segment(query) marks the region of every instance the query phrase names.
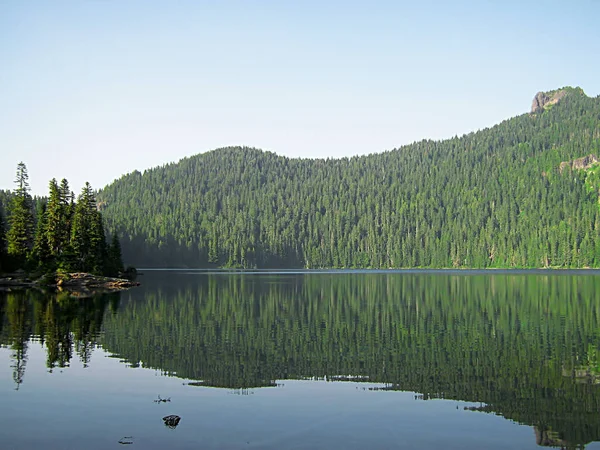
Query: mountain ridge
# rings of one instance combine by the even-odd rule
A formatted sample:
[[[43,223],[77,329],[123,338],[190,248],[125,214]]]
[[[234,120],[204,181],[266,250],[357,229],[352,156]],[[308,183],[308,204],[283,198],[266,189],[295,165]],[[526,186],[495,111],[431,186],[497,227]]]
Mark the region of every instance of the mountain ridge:
[[[559,170],[561,162],[575,160],[600,150],[600,99],[587,97],[580,88],[562,88],[569,90],[557,106],[532,115],[525,113],[485,129],[441,141],[424,140],[384,152],[350,157],[321,159],[291,158],[249,147],[227,147],[187,157],[177,162],[126,175],[97,193],[108,225],[124,235],[123,250],[125,261],[142,266],[202,267],[377,267],[597,267],[600,247],[597,195],[589,190],[596,182],[594,173],[573,171],[573,178]]]
[[[253,149],[265,153],[269,153],[282,158],[297,160],[327,160],[350,159],[367,157],[373,155],[396,151],[423,142],[442,142],[467,136],[497,127],[505,122],[528,114],[529,113],[523,113],[518,115],[510,117],[490,126],[484,128],[448,138],[442,139],[437,139],[425,138],[406,144],[388,149],[362,154],[347,156],[308,157],[298,156],[289,156],[280,154],[276,151],[269,150],[265,150],[259,147],[250,145],[234,145],[219,147],[205,151],[182,157],[178,160],[165,162],[156,166],[141,170],[136,169],[122,175],[106,185],[109,186],[120,179],[129,175],[138,174],[172,165],[177,164],[188,159],[197,157],[204,154],[235,148],[242,149]],[[588,99],[592,99],[600,97],[589,97],[582,88],[578,86],[565,86],[560,88],[547,91],[539,91],[534,97],[534,101],[539,94],[551,97],[562,91],[567,93],[580,95]]]

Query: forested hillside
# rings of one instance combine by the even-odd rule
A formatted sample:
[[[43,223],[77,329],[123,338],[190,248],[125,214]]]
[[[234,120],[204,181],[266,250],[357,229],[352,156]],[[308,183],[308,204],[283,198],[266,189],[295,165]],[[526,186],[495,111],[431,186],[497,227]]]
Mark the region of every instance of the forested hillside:
[[[306,267],[372,268],[411,267],[600,267],[600,226],[598,165],[595,156],[572,163],[581,157],[600,154],[600,98],[588,98],[580,88],[564,88],[559,102],[505,121],[489,129],[443,141],[423,141],[380,154],[340,159],[293,159],[251,148],[225,148],[183,159],[176,163],[126,175],[98,193],[98,201],[108,226],[123,235],[122,245],[125,262],[142,267]]]

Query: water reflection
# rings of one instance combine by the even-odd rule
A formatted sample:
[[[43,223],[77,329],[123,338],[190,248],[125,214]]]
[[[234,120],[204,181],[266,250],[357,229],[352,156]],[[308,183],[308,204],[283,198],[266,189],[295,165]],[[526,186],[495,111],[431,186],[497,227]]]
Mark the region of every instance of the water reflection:
[[[93,349],[99,345],[98,339],[101,333],[102,323],[107,305],[118,306],[119,294],[107,294],[81,300],[66,293],[58,293],[33,290],[16,290],[16,291],[0,293],[0,345],[11,348],[12,353],[11,358],[13,362],[13,376],[16,390],[23,383],[28,356],[27,357],[28,346],[31,341],[39,341],[46,349],[46,366],[50,372],[56,368],[68,367],[74,351],[76,352],[84,367],[88,365]]]
[[[41,293],[0,293],[0,344],[11,347],[15,386],[23,382],[27,359],[27,343],[32,339],[41,339],[47,350],[48,369],[67,366],[74,350],[85,364],[98,344],[131,365],[157,368],[163,373],[197,381],[189,384],[244,390],[275,385],[277,380],[314,378],[384,384],[379,390],[400,390],[420,392],[423,399],[444,398],[481,403],[472,410],[496,414],[534,427],[537,445],[575,448],[600,438],[600,343],[599,278],[582,275],[528,275],[330,274],[238,275],[158,273],[147,274],[143,287],[123,294],[82,300]]]

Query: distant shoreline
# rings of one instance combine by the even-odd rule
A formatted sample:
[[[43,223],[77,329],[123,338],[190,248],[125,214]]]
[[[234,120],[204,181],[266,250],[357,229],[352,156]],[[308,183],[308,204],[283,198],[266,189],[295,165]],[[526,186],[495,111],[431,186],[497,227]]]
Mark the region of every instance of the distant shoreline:
[[[447,274],[466,275],[489,274],[567,274],[600,275],[600,269],[596,268],[568,268],[564,269],[558,268],[494,268],[477,269],[467,268],[462,269],[456,268],[415,268],[393,269],[275,269],[244,269],[222,268],[137,268],[139,273],[158,271],[185,272],[192,272],[206,274],[363,274]]]

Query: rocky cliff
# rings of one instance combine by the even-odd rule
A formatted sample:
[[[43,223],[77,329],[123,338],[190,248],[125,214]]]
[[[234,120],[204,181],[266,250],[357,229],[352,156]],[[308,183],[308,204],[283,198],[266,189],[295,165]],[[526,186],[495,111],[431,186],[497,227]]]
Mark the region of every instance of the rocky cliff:
[[[555,91],[549,92],[538,92],[535,96],[532,102],[531,110],[531,114],[533,114],[542,111],[548,107],[557,103],[566,96],[567,92],[565,89],[560,89]]]
[[[565,168],[569,167],[574,170],[584,170],[588,169],[592,167],[600,161],[596,155],[592,154],[586,156],[569,161],[565,161],[560,163],[559,170],[562,172]]]

